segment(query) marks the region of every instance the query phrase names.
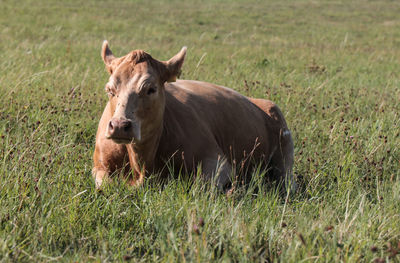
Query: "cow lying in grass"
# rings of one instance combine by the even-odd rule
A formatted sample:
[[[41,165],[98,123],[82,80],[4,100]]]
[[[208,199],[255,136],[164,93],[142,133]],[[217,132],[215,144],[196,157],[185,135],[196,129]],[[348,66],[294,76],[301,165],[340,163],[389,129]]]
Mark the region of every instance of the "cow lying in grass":
[[[176,80],[182,66],[186,53],[186,47],[168,61],[158,61],[142,50],[135,50],[120,58],[114,57],[106,41],[104,41],[101,54],[110,76],[105,88],[109,98],[98,127],[94,157],[93,175],[98,188],[113,173],[124,168],[127,172],[127,180],[132,185],[141,185],[148,174],[157,173],[162,179],[170,176],[167,162],[173,165],[177,173],[184,171],[188,173],[200,173],[205,180],[214,179],[218,189],[225,190],[230,188],[232,175],[237,171],[244,181],[249,181],[254,167],[261,164],[261,169],[269,169],[268,176],[283,181],[286,186],[290,183],[292,191],[296,183],[292,180],[293,152],[293,144],[290,132],[281,111],[275,104],[268,100],[248,98],[231,89],[213,84],[190,80]]]

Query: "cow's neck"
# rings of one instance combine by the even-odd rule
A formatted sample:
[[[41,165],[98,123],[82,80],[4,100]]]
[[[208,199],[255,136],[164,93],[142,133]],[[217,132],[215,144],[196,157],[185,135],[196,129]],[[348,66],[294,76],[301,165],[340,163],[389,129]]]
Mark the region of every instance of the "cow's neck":
[[[162,120],[159,125],[152,125],[153,127],[146,129],[146,133],[142,135],[142,140],[136,143],[128,144],[127,147],[129,158],[130,166],[134,173],[134,179],[132,184],[137,185],[142,184],[146,173],[150,173],[153,172],[154,166],[154,161],[155,157],[163,130]]]

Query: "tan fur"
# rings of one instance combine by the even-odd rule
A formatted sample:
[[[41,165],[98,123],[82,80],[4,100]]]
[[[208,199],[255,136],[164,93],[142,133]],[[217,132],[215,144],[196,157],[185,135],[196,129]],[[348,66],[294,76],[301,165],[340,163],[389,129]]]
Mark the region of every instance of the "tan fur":
[[[122,58],[114,58],[106,43],[102,50],[102,56],[111,77],[118,80],[114,96],[110,96],[110,100],[105,109],[99,124],[96,140],[93,175],[96,179],[96,185],[101,185],[105,177],[126,165],[133,170],[133,176],[130,180],[131,185],[140,185],[149,173],[159,173],[161,177],[168,176],[166,163],[172,164],[177,172],[182,169],[186,172],[196,172],[199,163],[205,179],[216,178],[215,182],[221,190],[229,186],[233,165],[248,182],[252,165],[262,162],[264,168],[273,167],[273,176],[288,183],[291,179],[291,173],[293,162],[293,143],[283,115],[276,105],[266,100],[248,98],[228,88],[204,82],[184,80],[168,83],[178,75],[186,53],[185,48],[170,60],[165,62],[158,61],[142,51],[134,51]],[[113,117],[140,123],[140,139],[132,138],[129,144],[117,144],[119,138],[106,139],[108,124]],[[146,93],[152,86],[157,91],[150,95]]]

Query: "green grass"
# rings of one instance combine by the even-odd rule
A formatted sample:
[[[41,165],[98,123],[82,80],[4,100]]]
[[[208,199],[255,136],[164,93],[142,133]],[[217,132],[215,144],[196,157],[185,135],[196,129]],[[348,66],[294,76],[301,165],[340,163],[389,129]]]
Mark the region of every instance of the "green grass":
[[[345,262],[400,261],[400,255],[394,255],[400,240],[400,7],[399,1],[212,1],[158,2],[136,1],[0,1],[0,261],[7,261],[144,261],[179,262],[190,261],[202,262],[215,261]],[[133,189],[120,182],[111,183],[102,193],[96,192],[91,172],[96,127],[107,99],[104,88],[108,76],[100,56],[102,39],[108,39],[115,55],[123,55],[134,49],[144,49],[156,58],[166,60],[187,44],[188,52],[181,78],[202,80],[228,86],[246,95],[271,99],[279,105],[284,113],[295,138],[295,173],[301,187],[297,193],[287,197],[279,195],[273,187],[258,192],[241,190],[229,197],[219,194],[213,189],[205,189],[200,181],[190,188],[185,181],[171,181],[163,189],[147,182],[142,188]]]

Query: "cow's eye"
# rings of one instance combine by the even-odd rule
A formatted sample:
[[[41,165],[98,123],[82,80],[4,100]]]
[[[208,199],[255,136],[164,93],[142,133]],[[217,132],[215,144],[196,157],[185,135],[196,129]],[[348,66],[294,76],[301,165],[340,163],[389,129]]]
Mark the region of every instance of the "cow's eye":
[[[147,91],[147,95],[149,95],[156,92],[156,89],[154,87],[150,87]]]

